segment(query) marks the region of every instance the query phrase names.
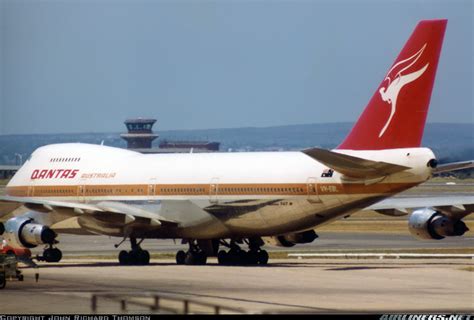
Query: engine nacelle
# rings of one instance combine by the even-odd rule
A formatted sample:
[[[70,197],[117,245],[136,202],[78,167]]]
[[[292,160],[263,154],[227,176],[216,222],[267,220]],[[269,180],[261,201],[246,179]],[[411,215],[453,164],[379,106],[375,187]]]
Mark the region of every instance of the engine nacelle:
[[[21,247],[32,248],[42,244],[53,244],[57,235],[54,231],[47,226],[34,223],[33,219],[26,217],[15,217],[10,219],[6,222],[4,227],[5,231],[3,236],[9,245],[13,247]]]
[[[314,230],[310,230],[302,232],[285,235],[284,235],[273,237],[271,237],[270,244],[283,247],[292,247],[296,244],[299,244],[310,243],[315,240],[318,236],[315,232]]]
[[[465,232],[469,230],[466,225],[462,220],[456,220],[429,208],[414,210],[409,219],[409,230],[414,237],[426,240],[439,240],[449,236],[462,236]]]

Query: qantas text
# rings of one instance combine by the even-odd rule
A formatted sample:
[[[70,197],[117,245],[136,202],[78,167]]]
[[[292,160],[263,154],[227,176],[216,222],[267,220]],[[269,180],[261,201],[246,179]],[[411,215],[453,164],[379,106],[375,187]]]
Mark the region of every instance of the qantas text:
[[[79,171],[78,169],[50,169],[40,170],[36,169],[38,170],[34,170],[31,176],[31,179],[72,179],[76,176]]]

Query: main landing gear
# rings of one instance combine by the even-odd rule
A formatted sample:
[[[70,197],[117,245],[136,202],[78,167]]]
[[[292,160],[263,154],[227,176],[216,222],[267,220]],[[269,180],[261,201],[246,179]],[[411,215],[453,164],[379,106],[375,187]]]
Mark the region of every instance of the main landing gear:
[[[261,249],[261,246],[265,243],[259,238],[257,239],[249,239],[244,241],[249,246],[249,251],[242,250],[234,240],[231,240],[230,244],[222,240],[218,242],[215,248],[216,253],[218,250],[219,243],[224,246],[229,248],[229,251],[222,250],[217,253],[217,257],[219,265],[266,265],[268,262],[268,255],[267,251]],[[182,250],[178,251],[176,255],[176,263],[179,265],[204,265],[207,261],[207,253],[199,245],[195,240],[189,240],[189,250],[185,252]]]
[[[50,263],[53,262],[59,262],[62,258],[62,251],[57,248],[55,248],[51,245],[43,251],[43,255],[40,257],[39,255],[38,260],[41,261],[45,261]]]
[[[217,258],[220,265],[267,265],[269,257],[267,251],[260,249],[264,242],[260,239],[250,239],[244,241],[248,244],[249,250],[247,251],[243,250],[233,241],[227,246],[231,249],[227,252],[223,250],[219,251]]]
[[[138,244],[136,238],[130,238],[131,246],[132,250],[128,252],[124,250],[120,251],[118,258],[120,265],[148,265],[150,260],[150,255],[148,251],[141,249],[140,245],[143,240],[143,238]],[[118,247],[118,245],[115,246]]]
[[[186,252],[182,250],[178,251],[176,255],[176,263],[179,265],[205,265],[207,261],[207,255],[199,246],[196,241],[189,241],[189,250]]]

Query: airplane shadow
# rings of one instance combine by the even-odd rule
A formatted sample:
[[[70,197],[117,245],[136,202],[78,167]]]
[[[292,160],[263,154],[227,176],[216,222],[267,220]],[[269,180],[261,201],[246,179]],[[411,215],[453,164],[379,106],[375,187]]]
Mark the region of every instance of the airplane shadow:
[[[93,267],[118,267],[118,266],[126,268],[139,267],[146,267],[142,265],[121,265],[117,262],[92,262],[90,263],[58,263],[42,264],[38,265],[38,269],[57,268],[65,268],[84,267],[88,267],[92,268]],[[152,266],[168,266],[177,265],[174,263],[151,263],[145,266],[147,267]],[[34,267],[24,266],[19,269],[34,269]]]
[[[366,270],[387,269],[400,269],[400,267],[398,266],[353,266],[349,267],[331,268],[324,269],[326,270],[324,271],[347,271]]]
[[[220,265],[216,263],[211,263],[204,265],[195,265],[184,266],[190,268],[196,267],[201,268],[203,267],[216,268],[279,268],[283,267],[288,268],[314,268],[316,267],[323,268],[327,271],[349,271],[360,270],[383,269],[416,268],[422,267],[428,265],[442,265],[463,266],[467,263],[459,262],[452,262],[448,263],[444,262],[423,262],[423,264],[403,263],[398,262],[397,264],[389,265],[382,263],[374,263],[370,265],[363,265],[366,263],[358,261],[359,262],[334,262],[324,263],[306,262],[293,263],[289,262],[275,263],[270,263],[266,265]],[[55,268],[69,268],[82,267],[86,268],[105,267],[117,267],[130,268],[170,266],[178,266],[173,262],[152,262],[145,266],[143,265],[121,265],[117,262],[106,261],[102,262],[62,263],[39,264],[38,268],[42,269]],[[19,269],[36,269],[33,267],[20,265]]]

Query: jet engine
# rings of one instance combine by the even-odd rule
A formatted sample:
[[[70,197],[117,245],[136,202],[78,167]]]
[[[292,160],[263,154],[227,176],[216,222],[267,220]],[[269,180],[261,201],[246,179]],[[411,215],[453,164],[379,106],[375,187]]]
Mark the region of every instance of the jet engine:
[[[15,217],[10,219],[5,223],[4,228],[0,228],[5,230],[3,236],[11,247],[21,247],[32,248],[42,244],[54,244],[57,234],[47,226],[35,223],[30,217]]]
[[[273,245],[284,247],[292,247],[296,244],[310,243],[315,240],[318,236],[314,230],[310,230],[302,232],[284,235],[277,236],[273,237],[266,241]]]
[[[469,230],[464,222],[459,219],[453,219],[439,212],[429,208],[414,210],[409,219],[409,230],[414,237],[425,240],[439,240],[449,236],[462,236],[465,232]]]

